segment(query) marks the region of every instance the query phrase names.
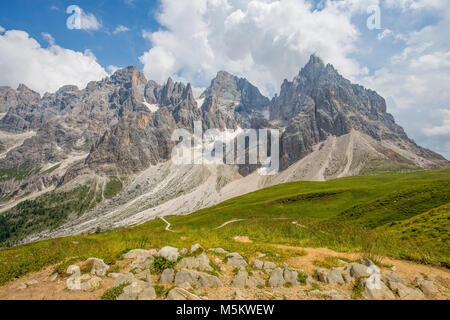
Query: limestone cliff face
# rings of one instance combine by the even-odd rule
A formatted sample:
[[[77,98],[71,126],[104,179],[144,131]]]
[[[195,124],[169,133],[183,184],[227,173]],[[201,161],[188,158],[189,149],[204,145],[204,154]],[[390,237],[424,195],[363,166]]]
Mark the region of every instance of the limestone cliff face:
[[[146,78],[135,66],[119,70],[113,75],[97,82],[91,82],[83,89],[68,85],[51,94],[47,93],[43,97],[22,85],[16,90],[5,87],[0,87],[0,112],[7,114],[0,120],[0,131],[16,134],[33,130],[37,134],[9,151],[2,160],[0,168],[9,168],[27,166],[39,166],[49,163],[57,163],[75,154],[88,154],[83,166],[100,173],[121,172],[125,174],[141,171],[151,165],[166,161],[170,158],[170,151],[174,144],[169,138],[175,128],[184,128],[192,132],[195,121],[203,121],[203,129],[216,128],[220,130],[242,128],[278,128],[282,130],[281,143],[281,163],[283,169],[310,154],[316,145],[332,136],[338,137],[349,133],[353,130],[363,133],[379,141],[390,141],[426,160],[422,166],[431,167],[448,166],[449,162],[436,153],[417,146],[387,112],[385,100],[375,92],[352,83],[341,76],[331,64],[325,65],[321,59],[313,55],[306,65],[292,81],[285,80],[281,87],[280,94],[271,100],[263,96],[258,89],[245,79],[220,71],[199,99],[195,100],[191,85],[175,82],[170,78],[163,86]],[[244,169],[249,174],[258,167],[254,166]]]
[[[403,129],[395,123],[393,116],[386,112],[386,101],[374,91],[366,89],[359,85],[353,84],[338,73],[331,64],[325,65],[321,59],[315,56],[311,56],[310,60],[292,82],[285,80],[281,88],[280,95],[275,97],[272,101],[270,109],[271,113],[271,120],[286,128],[282,138],[282,167],[284,168],[312,152],[313,146],[326,139],[330,136],[338,137],[347,134],[352,130],[364,133],[379,141],[383,140],[402,141],[427,158],[436,160],[436,166],[446,165],[445,159],[439,155],[427,150],[419,148],[414,142],[409,139]]]

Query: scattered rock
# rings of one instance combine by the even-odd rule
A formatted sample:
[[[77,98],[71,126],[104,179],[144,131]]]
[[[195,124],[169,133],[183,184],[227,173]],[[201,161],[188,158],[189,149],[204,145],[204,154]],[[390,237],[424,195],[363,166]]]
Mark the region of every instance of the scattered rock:
[[[360,263],[368,267],[375,265],[369,258],[361,258],[360,261]]]
[[[424,280],[419,283],[419,287],[422,292],[426,295],[431,297],[438,293],[438,289],[437,288],[432,281],[426,280]]]
[[[342,268],[332,268],[332,269],[328,271],[328,270],[321,268],[319,268],[315,270],[315,274],[316,274],[319,280],[319,281],[330,284],[341,284],[345,283],[345,282],[342,276]]]
[[[309,285],[311,285],[316,282],[311,276],[308,276],[306,280],[306,284]]]
[[[175,284],[189,283],[191,285],[198,285],[197,278],[197,272],[196,272],[192,270],[183,269],[179,271],[178,271],[175,276]]]
[[[257,259],[256,259],[253,264],[253,268],[258,269],[263,269],[264,265],[265,264],[261,261]]]
[[[28,288],[26,287],[28,287],[26,283],[21,283],[20,285],[19,283],[18,289],[23,290]]]
[[[133,250],[132,250],[123,255],[123,258],[126,259],[135,259],[139,257],[149,257],[155,254],[156,254],[156,250],[152,249],[153,250],[135,249]]]
[[[135,261],[134,261],[129,265],[134,269],[140,269],[141,271],[146,269],[150,269],[152,266],[154,261],[154,257],[153,256],[149,256],[141,255],[143,256],[138,256]]]
[[[59,274],[55,273],[51,275],[50,280],[52,282],[56,281],[57,277],[58,279],[58,275]]]
[[[183,256],[187,254],[188,254],[188,249],[186,248],[182,248],[180,251],[180,255],[184,255]]]
[[[67,274],[72,275],[77,274],[81,275],[80,267],[76,265],[71,265],[71,267],[70,265],[66,271]]]
[[[91,263],[93,264],[90,273],[94,275],[101,276],[105,276],[109,267],[102,259],[94,258],[90,258],[85,261],[86,265],[87,263]]]
[[[201,298],[197,296],[182,288],[177,287],[169,291],[167,296],[167,300],[202,300]]]
[[[137,279],[145,281],[149,283],[153,283],[153,278],[151,274],[150,270],[146,269],[136,274],[135,276]]]
[[[144,289],[148,289],[152,288],[153,289],[148,283],[141,281],[137,280],[137,281],[132,282],[129,286],[125,287],[122,294],[116,299],[119,300],[137,300],[144,291]],[[147,291],[148,295],[149,291]],[[156,298],[156,294],[155,292],[155,296]]]
[[[283,286],[285,283],[286,282],[283,276],[283,270],[280,268],[275,268],[272,272],[269,279],[268,283],[270,287],[274,287]]]
[[[223,285],[221,281],[215,276],[209,274],[203,273],[199,273],[198,278],[198,282],[200,287],[211,288],[223,287]]]
[[[424,294],[418,289],[411,288],[406,286],[406,285],[401,282],[393,281],[388,281],[388,286],[392,291],[398,295],[401,300],[421,300],[425,298]]]
[[[357,263],[353,263],[351,264],[350,265],[350,275],[355,278],[366,277],[370,276],[372,274],[368,271],[368,267],[364,265]]]
[[[138,300],[155,300],[157,296],[156,293],[155,289],[153,287],[149,287],[149,288],[142,289],[144,290],[138,295]]]
[[[136,280],[133,274],[131,273],[123,273],[116,277],[114,282],[112,286],[113,288],[116,287],[117,287],[125,283],[132,283]]]
[[[156,257],[163,258],[167,260],[172,262],[176,262],[177,261],[179,256],[178,249],[173,247],[167,246],[163,248],[157,253],[156,252]]]
[[[393,272],[389,275],[385,276],[385,277],[388,281],[389,282],[397,282],[402,284],[406,284],[402,277],[396,273],[394,272]]]
[[[197,244],[192,245],[190,251],[190,253],[193,253],[199,250],[204,250],[201,245],[197,243]]]
[[[162,273],[160,277],[159,282],[163,284],[172,284],[174,281],[175,275],[175,271],[172,269],[165,269]]]
[[[264,269],[268,270],[273,269],[277,268],[276,267],[276,264],[272,262],[265,262],[264,265]]]
[[[222,248],[214,248],[207,250],[210,251],[220,254],[228,254],[228,251],[227,251]]]
[[[237,236],[233,238],[234,241],[244,243],[250,243],[253,241],[251,240],[250,240],[248,236]]]
[[[290,283],[293,285],[297,285],[299,284],[298,279],[298,272],[294,270],[287,268],[285,268],[284,271],[284,279],[286,283]]]
[[[188,290],[192,289],[192,288],[191,284],[187,283],[183,283],[176,285],[180,288],[184,288],[182,289]]]
[[[239,270],[237,274],[235,276],[233,280],[231,285],[234,287],[244,287],[246,286],[246,282],[249,276],[247,271],[245,270]]]
[[[204,253],[203,253],[197,257],[190,257],[184,258],[178,263],[177,267],[179,268],[196,269],[202,271],[213,271],[213,269],[210,265],[210,261],[206,254]]]
[[[241,290],[237,289],[235,292],[235,300],[246,300],[246,296],[245,295]]]
[[[229,253],[227,256],[227,264],[237,267],[245,266],[249,265],[247,263],[241,255],[237,253]]]
[[[374,300],[394,300],[395,296],[389,289],[382,281],[377,281],[374,283],[369,279],[362,279],[361,282],[364,288],[363,297],[367,299]]]
[[[249,276],[249,273],[245,270],[242,269],[236,274],[233,280],[231,285],[234,287],[242,287],[240,288],[246,287],[253,288],[259,286],[265,286],[265,281],[259,277],[255,275]]]
[[[84,279],[88,280],[85,282],[81,282],[80,285],[80,290],[87,291],[95,290],[101,286],[101,278],[94,276],[93,278],[89,277],[89,280],[86,276]]]

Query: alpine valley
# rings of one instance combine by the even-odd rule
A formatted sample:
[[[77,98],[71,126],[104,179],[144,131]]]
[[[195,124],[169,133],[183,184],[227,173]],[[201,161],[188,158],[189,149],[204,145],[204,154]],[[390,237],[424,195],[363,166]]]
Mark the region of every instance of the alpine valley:
[[[268,187],[295,181],[327,181],[350,176],[370,176],[450,167],[450,163],[443,157],[414,143],[388,112],[385,100],[375,92],[352,83],[341,76],[335,68],[314,55],[292,81],[285,80],[278,95],[270,100],[246,79],[220,71],[200,97],[195,97],[190,84],[178,83],[169,78],[163,85],[147,79],[136,67],[125,68],[98,82],[91,82],[83,89],[68,85],[42,96],[23,85],[15,89],[0,86],[0,243],[5,247],[51,238],[90,233],[141,224],[159,217],[187,214],[213,206],[226,200]],[[195,121],[203,122],[203,129],[233,130],[270,128],[280,130],[280,171],[275,175],[259,175],[257,165],[175,165],[170,159],[175,142],[170,139],[173,131],[180,127],[193,133]]]

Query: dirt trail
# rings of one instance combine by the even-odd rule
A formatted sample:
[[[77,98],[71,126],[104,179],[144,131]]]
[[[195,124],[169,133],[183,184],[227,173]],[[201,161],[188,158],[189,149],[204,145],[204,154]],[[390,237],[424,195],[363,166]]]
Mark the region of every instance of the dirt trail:
[[[174,231],[170,229],[171,224],[163,217],[159,217],[162,221],[166,223],[167,225],[165,229],[166,231],[170,232],[174,232]]]
[[[236,219],[226,222],[220,226],[214,229],[217,229],[215,230],[220,229],[232,223],[243,221],[247,220],[245,219]]]

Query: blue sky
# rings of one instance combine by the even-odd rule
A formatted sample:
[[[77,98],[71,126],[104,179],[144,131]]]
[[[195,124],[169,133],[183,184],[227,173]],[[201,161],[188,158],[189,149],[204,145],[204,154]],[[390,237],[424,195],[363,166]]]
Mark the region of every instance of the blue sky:
[[[134,65],[140,65],[138,58],[150,45],[142,39],[142,30],[156,31],[160,27],[155,18],[155,12],[158,7],[158,1],[136,0],[128,5],[125,0],[82,1],[24,0],[2,0],[0,4],[0,25],[7,29],[13,29],[24,30],[44,46],[48,45],[40,33],[46,32],[52,35],[58,45],[77,51],[83,51],[90,48],[102,66],[114,65],[123,66]],[[69,16],[66,12],[66,8],[73,4],[77,5],[85,11],[93,14],[102,24],[102,28],[96,31],[72,30],[67,29],[66,22]],[[114,35],[111,35],[118,25],[126,26],[131,30]]]
[[[64,84],[75,84],[83,88],[90,80],[98,80],[114,71],[118,67],[137,65],[148,78],[162,83],[170,76],[179,81],[191,82],[199,95],[219,70],[225,70],[247,78],[269,97],[275,94],[285,78],[292,79],[313,52],[334,65],[345,77],[379,92],[388,101],[388,109],[415,141],[450,157],[450,11],[447,0],[198,0],[105,0],[101,1],[25,0],[1,0],[0,8],[0,84],[15,87],[21,82],[41,93],[54,91]],[[79,29],[68,29],[66,23],[69,16],[65,11],[69,5],[76,5],[84,12]],[[367,9],[375,5],[379,9],[381,29],[369,29],[366,22],[374,12]]]

